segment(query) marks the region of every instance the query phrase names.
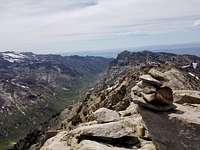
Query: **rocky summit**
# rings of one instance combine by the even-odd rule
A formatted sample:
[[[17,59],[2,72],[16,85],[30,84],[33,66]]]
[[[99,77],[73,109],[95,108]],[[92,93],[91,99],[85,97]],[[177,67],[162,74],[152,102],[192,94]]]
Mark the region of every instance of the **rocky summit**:
[[[50,121],[47,127],[36,129],[18,142],[11,150],[23,150],[27,149],[32,150],[200,150],[200,95],[200,58],[196,56],[186,55],[178,55],[166,53],[155,53],[146,51],[136,53],[125,51],[118,55],[116,59],[112,61],[106,74],[104,79],[100,81],[91,89],[86,93],[85,98],[81,99],[79,103],[69,106],[55,118]],[[193,67],[193,63],[198,64]]]

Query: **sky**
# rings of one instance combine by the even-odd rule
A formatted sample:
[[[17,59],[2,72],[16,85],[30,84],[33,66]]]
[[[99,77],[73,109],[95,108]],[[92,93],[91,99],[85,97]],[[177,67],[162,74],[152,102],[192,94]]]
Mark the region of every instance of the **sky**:
[[[32,51],[38,53],[55,53],[87,51],[99,51],[107,49],[137,47],[151,45],[162,45],[188,43],[200,43],[200,0],[19,0],[0,0],[0,51],[10,50],[17,51]]]

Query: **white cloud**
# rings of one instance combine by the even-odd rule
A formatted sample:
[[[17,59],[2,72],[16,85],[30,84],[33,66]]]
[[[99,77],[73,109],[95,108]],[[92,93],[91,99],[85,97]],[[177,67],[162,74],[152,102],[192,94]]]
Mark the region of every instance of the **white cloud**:
[[[195,20],[193,23],[193,26],[196,27],[200,27],[200,18],[199,20]]]
[[[57,43],[62,43],[76,41],[74,43],[63,45],[63,49],[77,46],[74,44],[79,44],[80,41],[85,40],[105,39],[115,37],[135,35],[147,35],[190,30],[192,22],[200,17],[200,0],[129,0],[62,0],[58,1],[52,0],[42,0],[38,1],[34,0],[22,0],[18,1],[8,0],[0,0],[0,41],[5,41],[0,44],[0,48],[18,48],[22,49],[29,48],[35,48],[44,49],[50,45],[54,48],[59,47]],[[199,25],[199,19],[194,24],[195,26]]]

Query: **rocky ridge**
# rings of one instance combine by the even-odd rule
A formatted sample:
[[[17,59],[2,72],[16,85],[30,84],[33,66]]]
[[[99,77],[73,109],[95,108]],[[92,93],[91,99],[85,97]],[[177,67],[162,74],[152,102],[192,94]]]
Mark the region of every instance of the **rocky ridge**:
[[[104,80],[103,80],[87,93],[84,99],[79,103],[67,108],[56,118],[57,122],[50,125],[43,131],[42,135],[32,140],[28,137],[17,144],[13,149],[50,150],[78,150],[76,149],[85,150],[94,149],[110,150],[114,149],[119,150],[173,150],[186,150],[191,149],[198,150],[200,147],[199,141],[200,137],[200,106],[199,101],[200,81],[198,78],[200,75],[199,66],[196,68],[188,68],[183,67],[178,60],[184,60],[186,56],[163,53],[170,60],[164,63],[159,61],[164,57],[158,53],[150,53],[154,57],[149,61],[149,52],[134,53],[124,52],[119,55],[117,59],[113,61]],[[195,62],[199,62],[200,58],[191,55],[187,60],[189,64]],[[32,146],[26,147],[27,143]],[[190,73],[194,75],[193,77]]]

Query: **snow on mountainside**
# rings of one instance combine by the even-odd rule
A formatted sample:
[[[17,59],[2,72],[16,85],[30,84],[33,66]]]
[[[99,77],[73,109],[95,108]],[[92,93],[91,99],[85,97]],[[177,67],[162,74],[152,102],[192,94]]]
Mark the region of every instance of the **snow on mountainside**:
[[[26,58],[28,57],[20,53],[12,52],[4,52],[3,54],[2,52],[3,58],[3,59],[12,63],[16,62],[20,62],[24,61],[25,57]]]

